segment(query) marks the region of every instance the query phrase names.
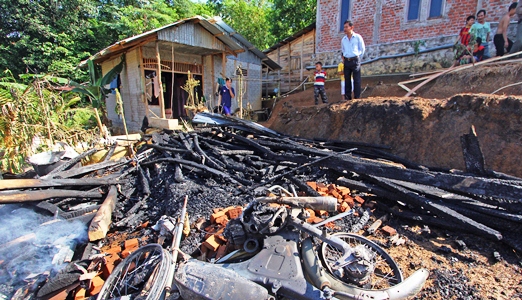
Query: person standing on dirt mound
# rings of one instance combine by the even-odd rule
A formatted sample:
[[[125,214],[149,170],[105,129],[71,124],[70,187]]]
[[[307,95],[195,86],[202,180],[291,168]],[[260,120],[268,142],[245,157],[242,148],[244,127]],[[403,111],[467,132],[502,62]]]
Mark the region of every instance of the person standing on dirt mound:
[[[318,105],[319,101],[319,95],[320,95],[323,103],[328,103],[328,100],[327,95],[325,89],[325,83],[327,75],[325,71],[323,70],[322,69],[322,63],[318,61],[315,65],[316,68],[314,74],[314,95],[315,105]]]
[[[484,59],[490,58],[489,53],[489,48],[490,34],[491,30],[490,23],[485,21],[486,13],[485,9],[480,9],[477,14],[477,23],[473,24],[470,30],[471,34],[478,38],[481,38],[484,48]]]
[[[503,16],[500,21],[495,35],[493,41],[494,39],[494,44],[497,52],[495,56],[503,56],[507,52],[509,53],[514,43],[507,37],[509,24],[510,24],[510,19],[514,16],[517,6],[516,2],[510,5],[508,9],[508,13]]]
[[[511,49],[510,54],[522,51],[522,1],[518,3],[515,13],[517,14],[518,19],[517,32],[515,41],[512,48]]]
[[[365,45],[362,36],[353,31],[354,25],[352,21],[348,20],[344,22],[344,33],[346,34],[341,41],[341,46],[344,62],[344,78],[352,78],[353,74],[353,91],[355,99],[359,99],[361,95],[361,61],[365,51]],[[345,100],[352,100],[352,84],[350,80],[345,83]]]

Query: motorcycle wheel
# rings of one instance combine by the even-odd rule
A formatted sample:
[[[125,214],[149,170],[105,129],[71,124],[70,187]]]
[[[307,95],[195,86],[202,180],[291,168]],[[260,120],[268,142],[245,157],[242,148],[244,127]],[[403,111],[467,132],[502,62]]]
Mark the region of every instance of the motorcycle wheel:
[[[371,273],[369,280],[365,287],[372,290],[385,289],[398,284],[403,281],[403,275],[398,265],[387,252],[375,243],[359,235],[348,233],[337,233],[333,235],[340,238],[350,245],[353,249],[359,245],[363,245],[366,249],[372,253],[374,257],[372,261],[375,267],[374,272]],[[332,266],[342,255],[341,251],[323,242],[321,249],[321,263],[336,280],[340,281],[343,285],[354,286],[354,284],[346,281],[336,276]]]
[[[165,290],[167,284],[168,275],[173,264],[172,256],[168,251],[164,249],[158,244],[150,244],[140,248],[131,254],[118,265],[107,279],[96,300],[119,298],[126,296],[130,299],[138,299],[156,300],[161,298]]]

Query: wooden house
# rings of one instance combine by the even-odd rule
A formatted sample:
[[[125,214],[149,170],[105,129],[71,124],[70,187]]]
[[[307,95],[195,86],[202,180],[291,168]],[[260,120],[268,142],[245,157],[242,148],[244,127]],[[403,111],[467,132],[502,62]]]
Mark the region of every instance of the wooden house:
[[[291,36],[286,38],[264,51],[267,56],[281,67],[281,69],[271,73],[265,74],[265,76],[269,81],[263,86],[264,94],[272,94],[285,93],[298,87],[311,73],[304,68],[314,63],[316,47],[315,43],[316,31],[316,22],[304,28]]]
[[[91,59],[100,66],[104,75],[118,64],[124,54],[125,66],[114,86],[118,86],[122,99],[126,123],[130,132],[139,132],[145,115],[152,125],[163,128],[177,128],[177,118],[186,116],[187,92],[181,88],[186,82],[189,75],[200,82],[195,92],[199,99],[204,99],[211,110],[217,103],[218,79],[228,77],[236,79],[241,73],[243,85],[239,88],[237,79],[232,82],[237,94],[242,91],[242,107],[250,107],[255,110],[261,108],[261,82],[263,71],[278,69],[279,66],[251,44],[243,37],[234,31],[219,18],[206,19],[198,15],[120,41],[96,53]],[[116,111],[116,97],[112,93],[106,100],[108,117],[112,123],[112,128],[117,131],[123,128],[123,121]],[[232,102],[232,110],[238,108],[237,100]]]

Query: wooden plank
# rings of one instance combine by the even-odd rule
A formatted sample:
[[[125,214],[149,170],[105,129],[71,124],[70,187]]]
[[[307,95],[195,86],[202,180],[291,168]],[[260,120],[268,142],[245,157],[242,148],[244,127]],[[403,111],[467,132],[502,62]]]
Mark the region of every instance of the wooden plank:
[[[406,202],[417,207],[423,207],[442,217],[447,218],[456,223],[488,238],[495,240],[502,240],[502,234],[496,230],[489,227],[455,211],[437,202],[431,201],[423,196],[404,188],[384,178],[371,176],[374,180],[376,184],[392,191],[400,196],[394,200]]]
[[[46,175],[39,177],[43,179],[52,178],[56,176],[56,174],[68,168],[73,166],[88,156],[93,154],[97,152],[99,150],[95,148],[94,148],[80,154],[77,156],[71,159],[62,165],[53,170]]]
[[[140,86],[141,90],[140,93],[143,104],[144,102],[145,108],[145,115],[148,119],[149,115],[149,111],[148,100],[146,94],[146,89],[145,74],[143,64],[143,50],[141,46],[138,49],[139,62],[140,82]]]
[[[83,178],[81,179],[50,179],[46,180],[40,179],[12,179],[0,180],[0,190],[26,189],[31,188],[63,187],[66,186],[100,186],[105,185],[116,184],[119,182],[115,179],[99,178]]]
[[[481,176],[485,176],[487,173],[485,169],[485,160],[480,146],[474,126],[472,125],[470,129],[470,133],[462,135],[460,139],[462,147],[463,155],[467,172],[473,174]]]
[[[0,204],[18,203],[27,202],[32,202],[45,200],[55,198],[102,198],[102,194],[97,191],[87,191],[65,190],[39,190],[35,191],[10,191],[0,192]]]
[[[447,73],[448,73],[454,69],[454,67],[450,67],[450,68],[436,74],[430,76],[424,81],[416,86],[408,92],[405,96],[405,97],[409,97],[410,96],[423,86],[433,80]]]
[[[123,158],[117,161],[108,161],[89,165],[75,169],[72,169],[67,171],[63,171],[56,174],[52,177],[69,178],[74,177],[86,174],[95,171],[122,164],[125,164],[127,161],[127,159]]]
[[[91,222],[88,233],[89,238],[90,242],[99,240],[105,237],[109,229],[109,227],[112,221],[112,213],[116,206],[117,200],[117,194],[118,194],[116,186],[111,186],[107,195],[106,198]]]
[[[159,41],[156,41],[155,45],[156,53],[157,64],[157,68],[156,72],[158,77],[158,83],[159,87],[158,87],[160,92],[159,96],[160,112],[160,116],[161,118],[165,118],[165,107],[163,91],[163,87],[161,77],[161,60],[159,46]]]

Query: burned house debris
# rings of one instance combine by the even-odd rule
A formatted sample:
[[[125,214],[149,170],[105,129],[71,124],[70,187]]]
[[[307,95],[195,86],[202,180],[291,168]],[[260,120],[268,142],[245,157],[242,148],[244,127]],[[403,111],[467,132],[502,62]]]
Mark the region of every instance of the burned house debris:
[[[37,211],[41,217],[30,225],[34,228],[54,225],[68,232],[63,241],[43,241],[27,232],[12,233],[0,246],[1,260],[2,294],[17,299],[45,298],[64,299],[68,296],[80,299],[96,296],[100,299],[128,296],[156,299],[165,294],[180,295],[185,299],[228,297],[246,299],[308,299],[329,298],[354,299],[362,295],[371,295],[377,299],[402,299],[419,292],[429,273],[415,262],[409,277],[404,276],[396,260],[385,249],[408,242],[391,220],[406,219],[427,226],[459,233],[466,232],[522,252],[521,221],[522,179],[484,169],[473,131],[462,140],[468,171],[434,169],[414,163],[388,153],[386,146],[354,142],[310,140],[283,135],[248,121],[202,113],[193,119],[201,124],[192,132],[148,130],[134,147],[135,155],[114,161],[108,156],[104,161],[72,169],[73,161],[39,179],[5,179],[0,182],[0,213],[5,216],[21,210]],[[27,255],[42,255],[42,248],[59,266],[73,261],[59,272],[48,270],[22,270],[10,261],[28,260]],[[447,272],[439,271],[439,282],[449,281]],[[211,285],[224,281],[231,284]],[[59,236],[49,234],[48,240]],[[379,234],[383,240],[373,240]]]

